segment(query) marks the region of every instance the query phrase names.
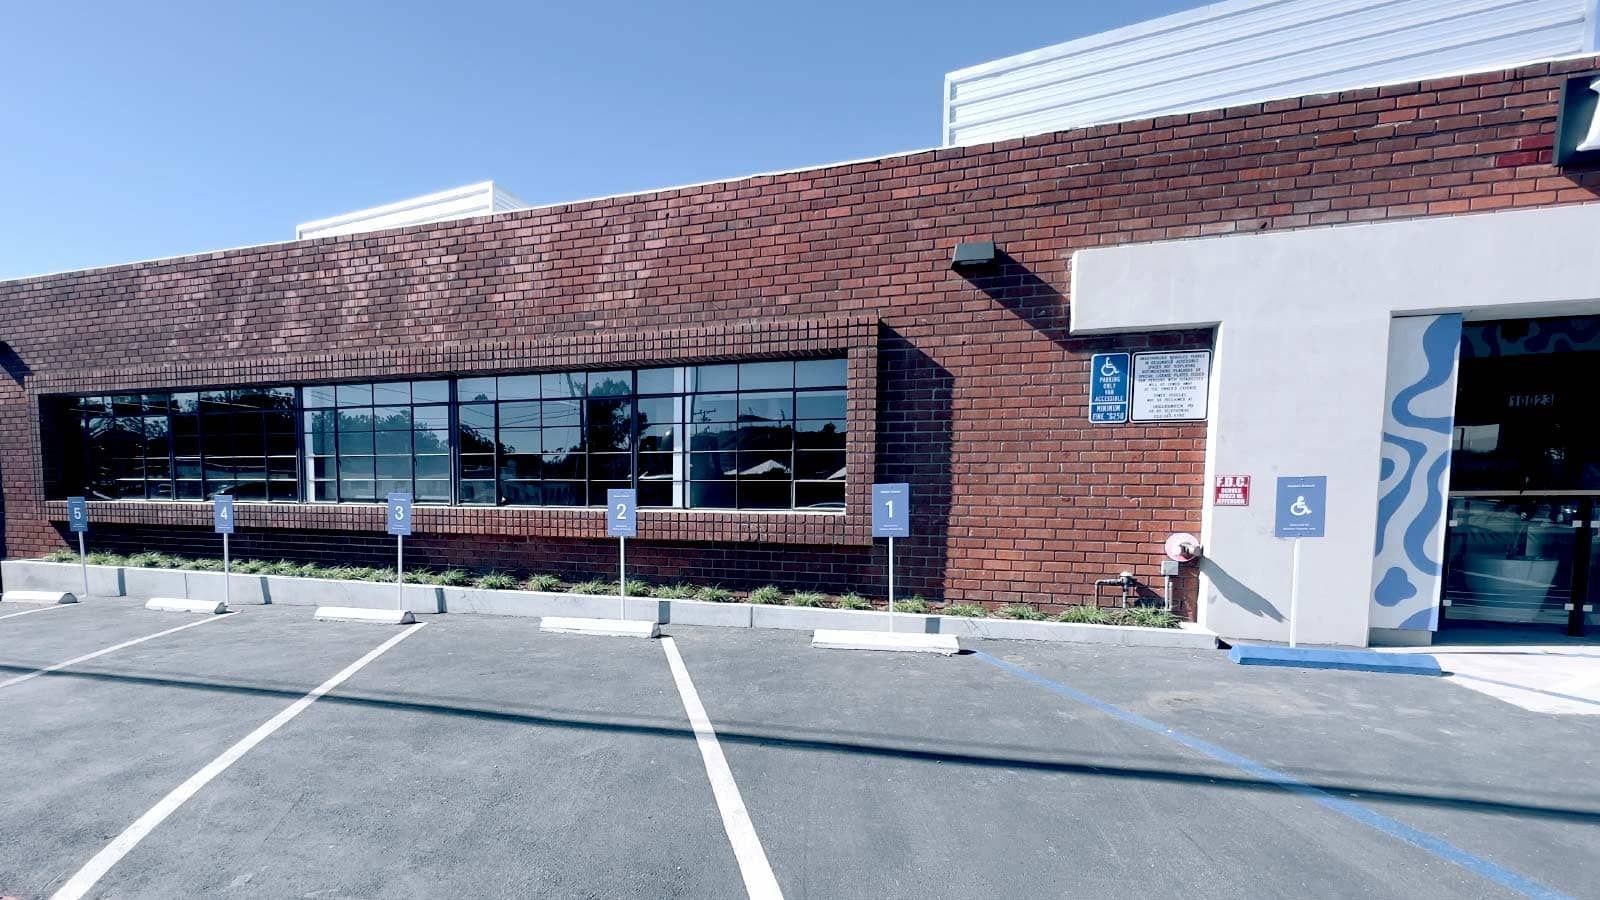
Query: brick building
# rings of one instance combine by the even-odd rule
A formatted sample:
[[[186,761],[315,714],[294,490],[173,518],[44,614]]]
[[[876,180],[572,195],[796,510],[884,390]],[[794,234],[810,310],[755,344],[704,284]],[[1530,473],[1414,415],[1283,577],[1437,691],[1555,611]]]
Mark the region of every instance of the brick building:
[[[1095,580],[1131,570],[1146,596],[1161,594],[1161,541],[1176,530],[1202,534],[1210,561],[1176,579],[1178,608],[1228,634],[1276,636],[1282,618],[1251,607],[1261,597],[1280,607],[1280,585],[1242,576],[1226,553],[1260,556],[1275,463],[1237,463],[1258,485],[1248,520],[1212,509],[1208,477],[1225,473],[1240,383],[1272,384],[1238,340],[1275,344],[1239,314],[1164,315],[1217,274],[1178,252],[1251,260],[1255,240],[1391,240],[1369,229],[1448,221],[1530,235],[1517,211],[1586,205],[1600,196],[1600,172],[1552,160],[1571,76],[1600,69],[1593,57],[1069,130],[1038,136],[492,215],[0,282],[0,477],[4,555],[23,558],[67,546],[64,497],[88,495],[96,548],[213,553],[208,496],[231,492],[240,499],[236,555],[381,563],[391,550],[377,502],[389,488],[413,491],[419,503],[407,555],[420,563],[584,575],[609,572],[614,556],[597,503],[607,487],[637,486],[643,513],[629,562],[643,578],[883,593],[884,547],[869,537],[870,484],[906,480],[914,491],[914,535],[898,545],[902,589],[937,600],[1058,605],[1092,599]],[[1195,418],[1090,424],[1092,354],[1214,350],[1207,404]],[[1308,417],[1328,456],[1361,456],[1372,477],[1338,486],[1377,494],[1381,452],[1340,442],[1351,421]],[[1348,512],[1366,528],[1320,566],[1372,570],[1372,496]],[[1363,588],[1344,618],[1320,631],[1329,641],[1365,642],[1369,591]],[[994,241],[994,263],[953,270],[957,244]],[[1591,260],[1570,265],[1572,279],[1593,281]],[[1527,315],[1600,311],[1569,303]],[[1458,305],[1438,297],[1417,307],[1438,314]],[[1285,317],[1304,296],[1280,297]],[[1358,420],[1374,431],[1374,404]]]

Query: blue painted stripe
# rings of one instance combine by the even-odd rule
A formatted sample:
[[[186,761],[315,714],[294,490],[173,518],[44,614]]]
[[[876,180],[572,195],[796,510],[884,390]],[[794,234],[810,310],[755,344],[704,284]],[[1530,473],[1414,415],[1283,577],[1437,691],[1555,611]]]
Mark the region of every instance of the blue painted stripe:
[[[1571,898],[1531,879],[1467,852],[1436,836],[1404,824],[1360,804],[1331,795],[1288,774],[1270,768],[1218,746],[1179,731],[999,659],[981,651],[975,651],[975,658],[1053,692],[1094,708],[1112,717],[1168,739],[1290,792],[1307,797],[1327,809],[1424,850],[1444,860],[1483,877],[1524,896],[1535,898]]]

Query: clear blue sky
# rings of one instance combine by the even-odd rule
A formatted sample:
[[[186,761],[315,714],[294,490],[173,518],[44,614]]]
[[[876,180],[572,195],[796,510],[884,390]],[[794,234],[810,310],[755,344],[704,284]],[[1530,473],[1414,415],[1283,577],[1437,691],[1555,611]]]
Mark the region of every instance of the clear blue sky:
[[[288,239],[295,223],[492,177],[532,204],[561,201],[929,147],[940,141],[942,75],[950,70],[1194,6],[1203,0],[958,0],[839,0],[648,3],[385,2],[156,3],[33,3],[8,5],[0,43],[0,279]]]

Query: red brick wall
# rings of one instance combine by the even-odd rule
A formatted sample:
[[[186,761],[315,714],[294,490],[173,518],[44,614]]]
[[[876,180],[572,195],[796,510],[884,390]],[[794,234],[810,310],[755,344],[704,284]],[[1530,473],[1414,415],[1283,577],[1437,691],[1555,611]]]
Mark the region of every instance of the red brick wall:
[[[1077,339],[1067,333],[1068,258],[1075,249],[1108,244],[1595,200],[1600,174],[1565,174],[1548,164],[1561,75],[1600,67],[1593,59],[1171,117],[375,234],[225,252],[0,284],[0,339],[10,345],[0,383],[0,471],[6,555],[31,555],[62,545],[59,504],[42,503],[35,398],[52,390],[193,384],[216,375],[194,365],[195,353],[227,348],[240,381],[446,372],[505,364],[554,368],[572,361],[563,345],[584,345],[604,365],[691,355],[696,333],[709,354],[731,330],[843,327],[830,338],[798,337],[760,352],[850,347],[852,430],[877,422],[870,446],[852,443],[850,510],[842,523],[780,523],[750,514],[686,513],[653,550],[640,541],[639,562],[734,585],[768,580],[881,593],[881,550],[864,539],[865,480],[910,480],[918,497],[917,538],[902,543],[906,589],[958,600],[1047,602],[1088,597],[1093,579],[1127,568],[1156,585],[1160,539],[1171,530],[1198,528],[1204,443],[1203,425],[1088,427],[1084,418],[1089,352],[1207,344],[1204,333]],[[598,513],[442,512],[417,552],[460,563],[484,559],[530,569],[607,571]],[[284,509],[294,526],[262,537],[262,552],[292,557],[366,545],[364,512]],[[176,546],[195,538],[199,511],[158,510],[148,504],[120,508],[104,539]],[[1008,257],[999,272],[973,279],[949,271],[949,253],[960,239],[995,239]],[[879,323],[861,346],[859,321]],[[409,341],[400,354],[387,351],[397,334]],[[618,348],[603,335],[635,335]]]

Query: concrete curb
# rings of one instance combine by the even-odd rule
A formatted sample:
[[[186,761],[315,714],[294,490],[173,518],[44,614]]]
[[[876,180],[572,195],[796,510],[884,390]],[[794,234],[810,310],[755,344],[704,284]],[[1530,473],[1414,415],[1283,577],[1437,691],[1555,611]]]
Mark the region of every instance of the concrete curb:
[[[541,619],[540,628],[542,632],[579,634],[598,636],[627,637],[650,639],[659,637],[659,624],[653,621],[642,621],[634,620],[546,616]]]
[[[415,623],[415,617],[410,611],[341,607],[318,607],[314,614],[314,620],[321,621],[350,622],[368,624],[402,625]]]
[[[820,629],[814,632],[812,644],[813,648],[826,649],[931,653],[951,657],[961,651],[955,636],[930,634],[835,630]]]
[[[0,594],[0,602],[11,604],[44,606],[49,605],[69,604],[78,602],[76,596],[69,592],[58,591],[14,590]]]
[[[894,618],[895,632],[989,639],[1047,641],[1185,649],[1216,649],[1217,635],[1189,622],[1176,629],[1081,624],[897,613]],[[891,620],[887,612],[629,597],[624,608],[626,618],[665,624],[814,631],[829,630],[889,632]],[[406,610],[416,614],[459,613],[538,617],[616,618],[619,606],[618,596],[503,590],[407,584],[404,593]],[[397,601],[394,584],[285,576],[232,575],[233,605],[256,603],[393,611]],[[182,586],[166,594],[193,599],[212,599],[221,595],[221,573],[90,566],[91,591],[124,597],[124,574],[135,585],[176,584],[171,576],[182,575]],[[81,578],[77,564],[10,559],[2,564],[6,584],[28,589],[68,591],[77,589]],[[165,577],[146,577],[151,571]]]

